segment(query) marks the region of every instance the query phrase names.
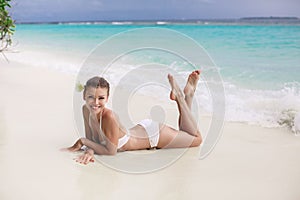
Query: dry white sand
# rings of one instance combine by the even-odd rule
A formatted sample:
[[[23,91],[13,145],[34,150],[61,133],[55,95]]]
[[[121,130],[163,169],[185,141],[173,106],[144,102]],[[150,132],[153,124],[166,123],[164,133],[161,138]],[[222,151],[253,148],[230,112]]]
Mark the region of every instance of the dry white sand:
[[[235,123],[226,123],[223,130],[223,134],[215,149],[208,157],[203,160],[198,159],[200,148],[191,148],[172,164],[162,169],[152,173],[136,174],[123,173],[105,166],[99,161],[86,166],[76,163],[73,159],[78,154],[59,152],[59,148],[71,145],[78,137],[73,119],[72,97],[75,78],[58,72],[26,66],[11,62],[9,64],[1,59],[0,64],[0,89],[1,93],[0,106],[0,199],[75,199],[173,199],[229,199],[300,200],[300,186],[300,137],[295,136],[284,129],[270,129]],[[129,165],[127,158],[136,163],[145,164],[141,159],[154,151],[136,152],[136,159],[133,152],[123,152],[114,157],[104,156],[103,160],[114,162],[114,160],[121,160],[125,167]],[[155,154],[159,162],[177,154],[177,150],[156,150]],[[203,132],[207,129],[208,125],[204,125]],[[176,121],[176,115],[171,120]]]

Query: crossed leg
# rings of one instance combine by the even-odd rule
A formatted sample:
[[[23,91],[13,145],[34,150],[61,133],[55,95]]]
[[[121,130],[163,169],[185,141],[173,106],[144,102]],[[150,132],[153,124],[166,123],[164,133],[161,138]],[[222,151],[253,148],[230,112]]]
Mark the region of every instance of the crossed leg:
[[[197,127],[197,124],[191,113],[191,107],[194,94],[200,74],[200,70],[196,70],[189,75],[188,80],[183,92],[179,87],[172,75],[168,75],[169,82],[172,88],[170,95],[170,99],[176,101],[178,107],[179,113],[179,130],[176,130],[168,126],[164,125],[160,126],[160,139],[158,144],[158,148],[180,148],[187,147],[198,146],[202,143],[202,138],[200,133]]]

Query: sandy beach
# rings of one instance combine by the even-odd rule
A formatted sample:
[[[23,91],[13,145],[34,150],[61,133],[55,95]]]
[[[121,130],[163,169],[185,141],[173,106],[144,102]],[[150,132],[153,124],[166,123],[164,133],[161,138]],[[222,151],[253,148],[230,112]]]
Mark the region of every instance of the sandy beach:
[[[74,153],[59,152],[59,149],[70,145],[78,138],[74,122],[72,101],[75,77],[52,70],[30,66],[25,66],[12,61],[8,64],[4,59],[0,59],[0,89],[2,94],[0,100],[0,199],[74,199],[150,199],[224,199],[233,199],[296,200],[300,199],[299,187],[300,183],[300,138],[283,128],[266,128],[236,123],[225,123],[222,136],[212,153],[203,160],[198,160],[200,147],[187,150],[181,157],[172,164],[160,170],[151,173],[137,174],[124,173],[110,168],[97,161],[86,166],[76,163],[73,159],[78,154]],[[163,160],[177,151],[176,150],[157,150],[158,159]],[[115,159],[132,155],[132,152],[124,152],[118,154]],[[139,156],[146,155],[147,151],[137,152]],[[175,124],[177,116],[170,119]],[[208,124],[201,130],[205,132]],[[107,157],[109,161],[115,157]],[[136,159],[137,163],[141,161]]]

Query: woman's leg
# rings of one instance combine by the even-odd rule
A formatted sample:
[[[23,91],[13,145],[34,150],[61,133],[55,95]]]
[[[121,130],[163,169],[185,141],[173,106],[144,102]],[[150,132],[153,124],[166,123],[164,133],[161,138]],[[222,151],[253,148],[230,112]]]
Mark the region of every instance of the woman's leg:
[[[201,134],[197,128],[197,125],[191,113],[191,106],[194,93],[197,83],[199,79],[200,71],[198,70],[191,73],[188,79],[187,84],[184,90],[185,98],[182,92],[173,77],[174,76],[168,75],[168,77],[172,90],[170,96],[171,99],[176,101],[180,113],[179,120],[179,130],[176,130],[170,127],[165,125],[161,125],[160,130],[160,137],[159,142],[157,148],[178,148],[199,146],[201,144],[202,140]]]
[[[198,81],[200,77],[200,70],[194,70],[189,76],[185,87],[183,91],[185,95],[185,100],[190,110],[191,110],[192,103],[194,95],[197,85]]]
[[[172,88],[170,95],[171,100],[175,100],[177,104],[179,112],[179,130],[184,131],[194,136],[199,136],[200,134],[197,128],[197,124],[194,119],[191,112],[191,107],[195,90],[196,89],[200,74],[200,70],[196,70],[191,73],[188,78],[186,85],[184,89],[184,99],[183,97],[183,93],[174,79],[173,76],[169,75],[168,76],[169,81]]]

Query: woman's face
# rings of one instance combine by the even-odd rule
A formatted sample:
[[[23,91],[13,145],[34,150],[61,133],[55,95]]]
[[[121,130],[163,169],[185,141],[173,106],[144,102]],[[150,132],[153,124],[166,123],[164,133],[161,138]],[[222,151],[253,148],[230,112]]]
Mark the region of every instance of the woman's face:
[[[91,113],[95,114],[99,114],[104,108],[108,100],[107,89],[108,88],[103,88],[99,87],[97,88],[91,87],[87,87],[84,96],[84,98],[86,102],[87,107]]]

